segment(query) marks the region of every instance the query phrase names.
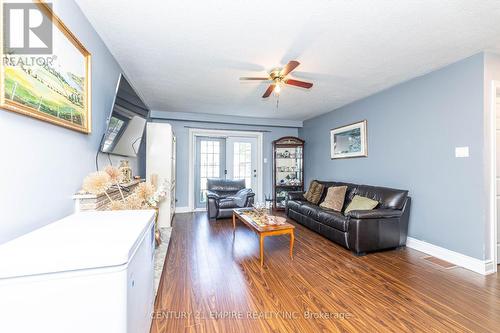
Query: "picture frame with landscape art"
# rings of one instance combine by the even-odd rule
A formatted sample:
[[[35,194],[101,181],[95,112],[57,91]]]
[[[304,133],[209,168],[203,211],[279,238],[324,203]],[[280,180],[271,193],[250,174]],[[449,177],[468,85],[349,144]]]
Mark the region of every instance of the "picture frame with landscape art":
[[[49,19],[52,24],[52,54],[24,54],[8,53],[2,49],[2,61],[0,65],[0,108],[18,113],[87,134],[91,133],[91,55],[83,45],[53,12],[51,6],[42,1],[34,0],[33,4],[37,7],[42,15]]]
[[[364,120],[359,122],[332,129],[330,132],[331,154],[331,159],[336,159],[360,157],[365,157],[368,155],[367,148],[367,121]]]

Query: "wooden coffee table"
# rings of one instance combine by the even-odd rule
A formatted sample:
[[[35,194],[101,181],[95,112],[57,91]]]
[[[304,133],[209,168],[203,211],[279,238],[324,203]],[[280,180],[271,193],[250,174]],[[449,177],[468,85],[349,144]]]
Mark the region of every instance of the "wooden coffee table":
[[[285,222],[283,224],[275,225],[263,225],[258,223],[250,216],[244,213],[254,210],[251,208],[243,208],[239,209],[233,209],[233,231],[236,227],[236,221],[237,219],[241,221],[259,236],[260,246],[260,263],[261,267],[263,266],[264,256],[264,241],[265,237],[270,236],[276,236],[280,235],[289,234],[290,236],[290,257],[293,261],[294,232],[295,227],[292,224]]]

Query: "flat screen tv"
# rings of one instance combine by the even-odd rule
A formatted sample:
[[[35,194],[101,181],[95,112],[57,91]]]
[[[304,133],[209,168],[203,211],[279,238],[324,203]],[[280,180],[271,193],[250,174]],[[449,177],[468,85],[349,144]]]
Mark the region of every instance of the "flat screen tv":
[[[110,116],[107,121],[107,128],[102,141],[101,148],[101,152],[124,156],[136,157],[140,146],[149,112],[149,109],[132,87],[123,74],[121,74],[117,86],[115,98]]]

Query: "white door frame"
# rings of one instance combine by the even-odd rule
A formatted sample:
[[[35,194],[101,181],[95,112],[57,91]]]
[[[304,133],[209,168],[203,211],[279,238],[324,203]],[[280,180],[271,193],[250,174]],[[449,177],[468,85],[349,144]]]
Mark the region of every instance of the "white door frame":
[[[201,129],[189,128],[189,159],[188,163],[189,169],[189,175],[188,184],[189,190],[188,197],[189,211],[203,211],[206,209],[195,209],[194,186],[195,168],[194,164],[195,158],[195,151],[196,137],[200,136],[209,137],[252,137],[257,138],[257,170],[258,178],[256,196],[256,201],[262,201],[263,195],[263,149],[263,133],[259,132],[249,131],[214,130],[209,129]]]
[[[490,187],[490,213],[489,211],[490,219],[490,254],[493,264],[490,272],[493,273],[497,271],[497,223],[497,186],[496,175],[497,165],[496,159],[497,153],[496,131],[497,129],[496,121],[497,113],[497,92],[500,92],[500,81],[492,81],[491,90],[490,117],[489,115],[490,149],[489,153],[490,161],[489,183]]]

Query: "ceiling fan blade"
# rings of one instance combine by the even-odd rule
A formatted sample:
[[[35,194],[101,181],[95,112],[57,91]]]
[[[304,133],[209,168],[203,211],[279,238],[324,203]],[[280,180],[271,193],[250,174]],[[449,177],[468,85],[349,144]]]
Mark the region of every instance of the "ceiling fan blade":
[[[291,62],[290,60],[286,66],[282,69],[280,74],[283,76],[285,76],[287,75],[301,64],[297,61],[293,60]]]
[[[285,82],[286,84],[300,87],[308,89],[312,87],[313,85],[314,84],[302,81],[291,79],[287,79]]]
[[[270,78],[268,77],[240,77],[240,80],[270,80]]]
[[[266,98],[270,96],[273,91],[275,87],[274,83],[273,85],[272,83],[265,92],[263,96],[262,97],[262,98]]]

